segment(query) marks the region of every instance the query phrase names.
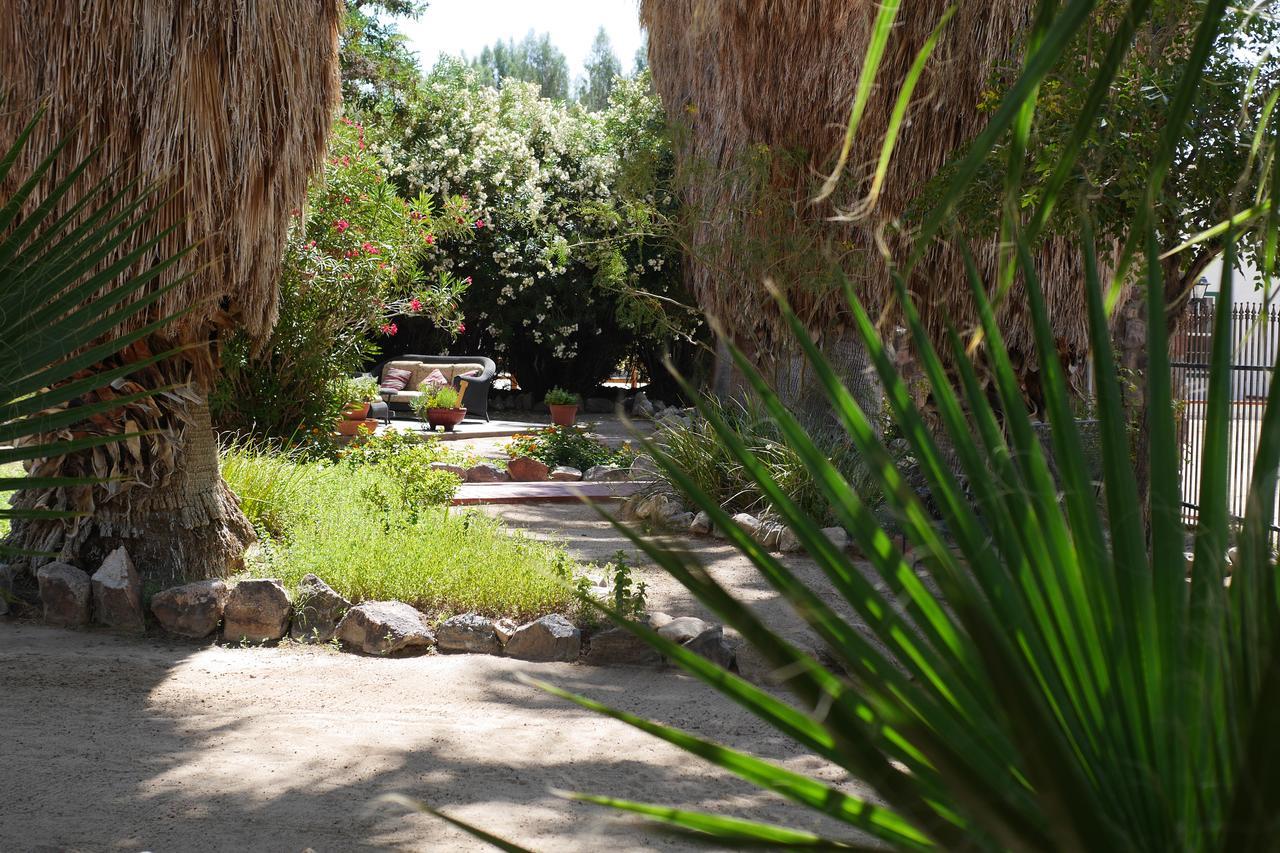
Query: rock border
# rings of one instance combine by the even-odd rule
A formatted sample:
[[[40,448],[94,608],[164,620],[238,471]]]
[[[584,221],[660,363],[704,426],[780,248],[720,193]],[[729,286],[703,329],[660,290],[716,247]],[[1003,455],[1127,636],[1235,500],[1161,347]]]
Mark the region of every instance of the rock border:
[[[426,614],[400,601],[364,601],[352,605],[316,575],[307,575],[295,596],[276,578],[244,578],[232,584],[219,579],[192,582],[161,590],[151,597],[147,607],[163,638],[201,642],[210,640],[229,648],[267,645],[287,640],[308,645],[329,645],[354,654],[387,658],[428,654],[484,654],[534,662],[562,662],[589,665],[661,666],[670,662],[632,632],[608,624],[584,629],[562,613],[547,614],[520,625],[509,619],[494,619],[470,612],[455,615],[433,625]],[[93,594],[90,574],[70,564],[50,563],[38,570],[43,621],[51,626],[81,628],[94,624],[119,632],[144,635],[147,626],[141,606],[142,587],[125,549],[113,551],[92,578],[107,577],[118,602]],[[724,627],[692,616],[675,617],[657,612],[645,616],[649,628],[730,670],[736,667],[735,649],[724,639]]]

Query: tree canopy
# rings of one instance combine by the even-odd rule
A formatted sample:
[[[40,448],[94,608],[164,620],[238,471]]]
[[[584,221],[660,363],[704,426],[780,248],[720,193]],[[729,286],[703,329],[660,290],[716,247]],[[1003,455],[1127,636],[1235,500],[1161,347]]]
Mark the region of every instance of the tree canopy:
[[[613,50],[607,33],[602,26],[597,33],[585,64],[586,77],[579,81],[577,92],[577,100],[586,109],[596,112],[606,109],[615,82],[623,73],[621,63]]]
[[[569,94],[569,73],[566,57],[552,42],[549,32],[537,36],[531,29],[519,43],[511,39],[504,42],[500,40],[482,49],[480,55],[469,62],[476,71],[478,82],[500,89],[508,79],[537,84],[541,97],[567,101]]]

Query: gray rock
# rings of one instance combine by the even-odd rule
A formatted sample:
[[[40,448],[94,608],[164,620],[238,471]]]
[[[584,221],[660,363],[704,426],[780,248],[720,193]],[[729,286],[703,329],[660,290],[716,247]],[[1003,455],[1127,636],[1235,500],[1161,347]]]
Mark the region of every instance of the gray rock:
[[[616,401],[608,398],[598,397],[588,397],[584,403],[584,410],[586,413],[599,414],[610,414],[615,412],[617,405]]]
[[[668,525],[674,529],[682,530],[685,529],[690,529],[695,517],[692,512],[681,512],[667,518]]]
[[[760,530],[761,522],[754,516],[748,513],[738,513],[732,516],[732,521],[736,523],[750,537],[755,538]]]
[[[199,640],[214,633],[221,621],[230,590],[222,580],[211,579],[164,590],[151,597],[151,610],[165,632],[175,635]]]
[[[823,534],[833,546],[842,550],[848,547],[849,543],[849,535],[843,528],[837,527],[829,527],[822,530]]]
[[[653,475],[660,473],[660,469],[657,463],[651,456],[645,455],[640,455],[635,458],[631,467],[633,475],[645,475],[645,479],[651,479]]]
[[[646,622],[650,628],[657,630],[671,623],[675,618],[663,612],[655,611],[646,615]]]
[[[653,665],[661,662],[661,655],[651,646],[642,639],[625,629],[614,627],[593,635],[584,662],[590,665]]]
[[[469,613],[454,616],[446,620],[436,628],[436,647],[442,652],[455,652],[485,654],[501,654],[502,644],[496,634],[493,620],[475,614]]]
[[[794,531],[785,526],[779,534],[777,546],[777,550],[784,553],[797,553],[803,550],[801,543]]]
[[[250,579],[241,581],[230,591],[224,611],[223,639],[228,642],[247,641],[257,643],[281,639],[289,629],[292,606],[284,585],[278,579]]]
[[[554,481],[567,481],[565,482],[579,481],[583,479],[583,472],[579,469],[569,466],[556,466],[550,473],[550,479]]]
[[[695,638],[712,627],[711,624],[695,617],[686,616],[673,619],[669,622],[657,628],[658,633],[665,638],[674,642],[683,644]]]
[[[44,621],[51,625],[66,627],[81,627],[88,624],[90,618],[91,582],[87,573],[66,563],[54,562],[40,567],[36,573],[43,610]]]
[[[334,638],[339,624],[352,604],[316,575],[307,573],[301,581],[289,635],[297,641],[316,643],[326,643]]]
[[[783,525],[775,522],[763,523],[758,533],[759,540],[764,547],[770,550],[779,550],[779,542],[783,531],[787,528]]]
[[[94,618],[97,623],[110,628],[141,633],[146,629],[141,594],[141,581],[125,548],[120,546],[109,554],[92,577],[92,587]]]
[[[589,481],[619,482],[630,480],[630,469],[607,465],[598,465],[590,468],[584,473],[584,480]]]
[[[694,516],[689,526],[690,531],[697,534],[710,534],[712,526],[710,517],[708,513],[704,511],[699,511]]]
[[[727,669],[733,665],[735,657],[733,650],[724,639],[722,626],[717,625],[702,632],[684,644],[685,648],[706,658],[720,667]]]
[[[504,482],[510,479],[507,473],[488,463],[481,463],[466,469],[465,480],[472,483],[495,482]]]
[[[645,392],[641,391],[636,393],[632,399],[630,409],[631,413],[634,418],[652,418],[657,408],[654,403],[649,400]]]
[[[467,469],[460,465],[438,461],[430,464],[431,470],[446,471],[454,474],[465,481],[467,478]]]
[[[500,643],[504,646],[515,633],[519,626],[511,618],[500,618],[493,623],[493,628],[495,635]]]
[[[397,601],[363,602],[351,608],[338,626],[337,636],[346,647],[371,655],[387,655],[405,651],[429,648],[435,640],[424,616],[410,605]]]
[[[581,633],[564,615],[552,614],[519,627],[506,645],[506,652],[509,656],[528,661],[575,661],[579,655],[581,643]]]

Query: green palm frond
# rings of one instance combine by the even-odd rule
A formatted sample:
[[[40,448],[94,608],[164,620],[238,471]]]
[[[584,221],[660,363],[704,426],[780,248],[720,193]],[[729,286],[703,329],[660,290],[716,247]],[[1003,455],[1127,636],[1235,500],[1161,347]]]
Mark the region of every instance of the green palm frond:
[[[86,186],[81,176],[96,154],[92,153],[57,179],[33,205],[32,200],[64,149],[58,145],[0,205],[0,368],[0,466],[38,458],[61,455],[138,437],[134,434],[43,440],[94,416],[107,413],[164,389],[118,396],[110,401],[82,402],[81,397],[177,353],[170,350],[86,375],[85,371],[165,328],[176,316],[142,324],[126,335],[109,335],[119,325],[148,311],[175,283],[146,292],[149,286],[183,257],[161,258],[141,273],[126,274],[140,260],[149,256],[172,227],[123,255],[119,250],[155,225],[156,200],[150,190],[133,185],[112,192],[108,182]],[[0,493],[22,489],[64,487],[102,482],[87,478],[0,478]],[[8,177],[42,118],[37,114],[0,159],[0,183]],[[37,509],[18,510],[4,507],[0,518],[54,518],[68,515]],[[55,218],[56,202],[71,195],[79,200]],[[15,553],[9,546],[0,545],[0,554]]]

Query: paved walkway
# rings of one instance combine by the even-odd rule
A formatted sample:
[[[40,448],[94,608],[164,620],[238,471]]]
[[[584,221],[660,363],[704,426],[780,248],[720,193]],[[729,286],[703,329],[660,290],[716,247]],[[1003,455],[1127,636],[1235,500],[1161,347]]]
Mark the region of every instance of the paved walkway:
[[[460,487],[453,501],[453,505],[564,503],[588,502],[592,503],[622,500],[645,489],[651,484],[647,482],[548,482],[535,482],[466,483]]]

